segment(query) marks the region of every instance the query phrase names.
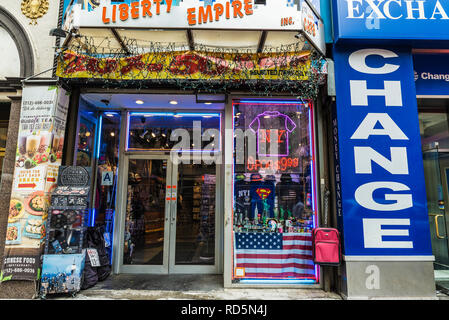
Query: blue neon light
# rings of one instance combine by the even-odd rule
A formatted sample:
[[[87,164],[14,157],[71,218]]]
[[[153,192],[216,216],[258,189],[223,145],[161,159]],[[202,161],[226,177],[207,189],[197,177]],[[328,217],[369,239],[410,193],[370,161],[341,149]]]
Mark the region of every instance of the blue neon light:
[[[96,157],[98,160],[101,147],[101,142],[102,124],[102,115],[100,115],[99,118],[99,126],[97,138],[98,138],[97,143]]]

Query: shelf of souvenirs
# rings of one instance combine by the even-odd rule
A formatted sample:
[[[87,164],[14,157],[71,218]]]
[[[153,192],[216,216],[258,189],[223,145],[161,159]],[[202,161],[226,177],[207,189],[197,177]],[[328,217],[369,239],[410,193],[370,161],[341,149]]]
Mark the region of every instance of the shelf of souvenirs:
[[[307,233],[312,231],[313,227],[312,220],[297,219],[293,217],[285,220],[281,219],[262,217],[259,216],[257,219],[250,219],[246,218],[242,219],[236,215],[233,228],[234,232],[245,233]]]

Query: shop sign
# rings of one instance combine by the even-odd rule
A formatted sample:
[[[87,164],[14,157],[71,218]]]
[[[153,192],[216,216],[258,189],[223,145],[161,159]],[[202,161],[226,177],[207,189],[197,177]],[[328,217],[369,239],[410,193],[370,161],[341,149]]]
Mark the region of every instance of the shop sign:
[[[65,78],[91,78],[125,80],[169,79],[216,80],[284,80],[303,81],[308,79],[308,73],[310,66],[310,51],[277,54],[273,53],[261,54],[240,54],[187,51],[156,53],[148,53],[136,56],[116,59],[100,58],[77,54],[67,50],[58,61],[57,76]]]
[[[419,54],[413,56],[414,68],[414,74],[416,90],[416,94],[419,96],[427,95],[428,96],[442,95],[449,96],[449,62],[448,55],[442,54]]]
[[[449,2],[440,0],[390,0],[386,1],[364,0],[333,0],[334,22],[335,37],[337,41],[340,39],[351,39],[356,40],[367,39],[390,40],[449,40]]]
[[[113,171],[104,171],[103,173],[102,171],[102,175],[101,184],[103,186],[109,186],[113,185],[113,180],[114,174],[113,176]]]
[[[392,256],[399,261],[405,256],[423,256],[427,259],[432,256],[426,198],[417,107],[413,78],[412,53],[406,49],[364,48],[339,48],[334,49],[337,99],[334,121],[334,132],[337,186],[336,191],[338,217],[344,236],[344,255],[349,256]]]
[[[61,88],[54,86],[24,86],[22,93],[22,100],[14,174],[8,218],[3,265],[0,281],[11,280],[35,280],[40,266],[40,258],[41,248],[45,235],[50,193],[56,186],[57,174],[61,161],[69,97],[68,93]]]
[[[317,48],[324,54],[326,50],[325,47],[325,42],[324,25],[322,21],[317,16],[307,2],[303,2],[301,6],[302,20],[304,32],[305,35],[313,45]]]
[[[78,166],[61,166],[59,169],[58,182],[58,186],[77,187],[85,187],[89,185],[90,181],[90,175],[91,169],[89,168]]]
[[[94,5],[88,1],[80,1],[67,9],[71,16],[65,18],[71,21],[70,27],[106,27],[129,28],[168,28],[229,29],[276,30],[292,30],[296,31],[301,29],[301,23],[300,4],[287,0],[267,1],[263,4],[256,4],[254,0],[219,0],[211,1],[189,0],[178,1],[174,0],[145,0],[139,1],[129,0],[119,1],[103,0]],[[290,21],[285,25],[283,21]]]

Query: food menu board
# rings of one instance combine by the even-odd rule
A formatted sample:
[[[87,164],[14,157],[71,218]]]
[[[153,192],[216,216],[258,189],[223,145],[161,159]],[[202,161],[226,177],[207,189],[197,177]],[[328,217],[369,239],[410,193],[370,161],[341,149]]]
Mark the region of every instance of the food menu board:
[[[51,192],[56,186],[58,171],[61,162],[69,98],[68,93],[62,88],[55,86],[27,86],[23,88],[20,121],[13,183],[10,202],[5,247],[5,256],[0,280],[35,280],[40,266],[40,257],[44,240]]]

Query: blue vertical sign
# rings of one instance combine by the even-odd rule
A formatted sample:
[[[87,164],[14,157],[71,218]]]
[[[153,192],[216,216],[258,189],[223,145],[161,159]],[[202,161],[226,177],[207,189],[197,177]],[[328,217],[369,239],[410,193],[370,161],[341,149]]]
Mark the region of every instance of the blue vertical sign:
[[[334,121],[334,125],[337,177],[337,204],[340,221],[344,234],[344,255],[349,256],[432,256],[427,209],[420,136],[411,51],[407,49],[365,48],[338,47],[334,49],[337,100]]]

